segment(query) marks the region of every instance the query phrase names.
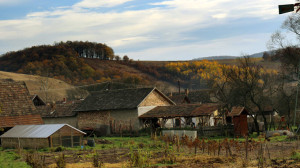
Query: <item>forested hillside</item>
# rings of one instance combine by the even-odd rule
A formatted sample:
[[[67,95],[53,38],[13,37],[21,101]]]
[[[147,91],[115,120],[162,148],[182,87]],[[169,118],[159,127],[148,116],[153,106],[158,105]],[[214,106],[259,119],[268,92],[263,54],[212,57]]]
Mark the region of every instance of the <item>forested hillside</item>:
[[[187,87],[196,89],[200,87],[204,87],[205,83],[201,83],[200,80],[192,75],[183,74],[171,68],[168,64],[170,62],[164,62],[159,64],[140,61],[134,61],[125,56],[122,58],[114,55],[113,49],[103,44],[99,43],[75,41],[69,41],[53,44],[55,45],[47,45],[35,46],[18,51],[6,53],[0,57],[0,70],[4,71],[38,75],[46,77],[50,77],[62,80],[68,83],[77,85],[98,83],[110,81],[119,82],[136,85],[162,85],[177,86],[179,80],[182,87]],[[177,64],[180,69],[181,64]]]
[[[76,41],[74,42],[69,41],[67,42],[62,42],[51,45],[34,46],[34,47],[24,49],[19,51],[6,53],[0,57],[0,70],[4,71],[38,75],[42,76],[51,77],[65,81],[71,84],[83,84],[100,82],[112,80],[112,79],[128,81],[129,82],[134,81],[139,84],[148,82],[146,80],[142,81],[139,77],[139,75],[129,74],[125,72],[121,72],[121,69],[111,68],[101,68],[89,65],[94,63],[88,59],[102,60],[99,63],[103,65],[112,63],[108,60],[114,59],[114,54],[113,49],[104,44],[98,43]]]
[[[74,85],[81,85],[108,82],[111,81],[134,85],[161,86],[165,88],[170,87],[177,87],[179,83],[182,88],[199,89],[207,88],[207,80],[204,80],[204,76],[210,71],[219,67],[223,64],[222,62],[218,63],[218,62],[203,60],[199,61],[186,61],[160,62],[134,61],[125,56],[121,60],[121,57],[114,55],[113,49],[103,44],[99,43],[76,41],[69,41],[65,42],[56,43],[53,45],[47,45],[35,46],[18,51],[6,53],[0,57],[0,70],[4,71],[21,73],[26,74],[30,74],[59,79]],[[233,65],[237,63],[233,60],[230,61],[226,60],[225,64]]]

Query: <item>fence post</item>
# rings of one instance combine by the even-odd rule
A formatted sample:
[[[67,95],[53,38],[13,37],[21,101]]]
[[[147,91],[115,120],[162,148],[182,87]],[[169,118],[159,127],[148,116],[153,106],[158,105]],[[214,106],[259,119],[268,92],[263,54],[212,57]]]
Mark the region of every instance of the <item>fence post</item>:
[[[246,152],[246,161],[248,157],[248,136],[246,136],[245,148]]]
[[[232,154],[229,143],[228,142],[227,140],[227,145],[230,157],[231,155],[232,157]]]

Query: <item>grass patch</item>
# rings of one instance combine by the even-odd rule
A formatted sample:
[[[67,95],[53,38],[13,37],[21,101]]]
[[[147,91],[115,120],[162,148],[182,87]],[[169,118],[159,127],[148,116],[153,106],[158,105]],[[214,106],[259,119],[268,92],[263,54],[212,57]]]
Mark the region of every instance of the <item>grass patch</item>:
[[[270,141],[273,142],[280,142],[289,141],[286,135],[282,135],[284,136],[280,136],[270,137]]]
[[[21,160],[20,156],[16,154],[16,153],[12,151],[4,150],[1,149],[0,152],[0,167],[7,168],[30,168],[30,166],[25,163],[25,162]]]
[[[295,160],[296,160],[300,161],[300,151],[294,151],[292,154],[291,158]]]

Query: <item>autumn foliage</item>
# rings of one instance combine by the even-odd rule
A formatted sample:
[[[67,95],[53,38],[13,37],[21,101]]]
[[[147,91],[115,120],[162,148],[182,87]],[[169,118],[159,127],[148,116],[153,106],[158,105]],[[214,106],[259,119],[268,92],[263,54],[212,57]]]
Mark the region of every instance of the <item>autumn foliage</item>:
[[[131,74],[124,72],[120,72],[120,70],[111,68],[103,69],[100,65],[92,67],[88,61],[88,59],[101,60],[101,64],[110,64],[110,60],[114,59],[114,53],[112,49],[104,44],[78,41],[68,41],[66,42],[62,42],[51,45],[33,46],[35,47],[27,48],[14,52],[8,52],[0,57],[0,70],[5,71],[29,74],[51,77],[65,81],[72,84],[90,84],[92,83],[109,81],[114,79],[119,81],[138,84],[143,83],[143,79],[138,75]]]

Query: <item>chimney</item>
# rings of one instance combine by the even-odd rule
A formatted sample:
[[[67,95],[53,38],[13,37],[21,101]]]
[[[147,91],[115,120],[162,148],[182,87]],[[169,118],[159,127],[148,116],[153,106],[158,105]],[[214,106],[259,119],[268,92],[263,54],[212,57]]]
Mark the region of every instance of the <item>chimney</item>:
[[[189,91],[186,87],[185,92],[185,94],[188,98]]]

